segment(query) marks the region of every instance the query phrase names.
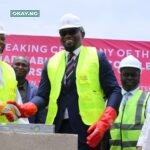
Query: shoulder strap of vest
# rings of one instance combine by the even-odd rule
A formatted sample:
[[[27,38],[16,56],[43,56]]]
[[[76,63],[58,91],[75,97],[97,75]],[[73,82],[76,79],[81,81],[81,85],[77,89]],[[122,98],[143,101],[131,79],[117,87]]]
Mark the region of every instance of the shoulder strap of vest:
[[[150,101],[150,92],[144,92],[149,96],[147,96],[145,108],[144,115],[145,119],[146,117],[146,109],[148,101],[149,99]]]

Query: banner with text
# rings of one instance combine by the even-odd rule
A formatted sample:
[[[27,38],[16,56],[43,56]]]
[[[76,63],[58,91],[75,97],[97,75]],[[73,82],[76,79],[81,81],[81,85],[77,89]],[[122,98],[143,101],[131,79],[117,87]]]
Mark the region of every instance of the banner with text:
[[[57,52],[63,49],[63,45],[62,47],[60,43],[59,37],[39,36],[17,35],[7,35],[6,40],[6,44],[5,51],[3,55],[3,60],[8,63],[11,64],[13,60],[14,56],[22,55],[25,56],[29,57],[31,66],[28,78],[32,83],[38,85],[40,80],[42,69],[45,62],[47,60],[53,55]],[[120,60],[126,56],[131,54],[138,58],[142,63],[142,67],[141,84],[140,84],[142,89],[150,92],[150,42],[142,41],[133,41],[119,40],[97,39],[89,38],[85,38],[83,44],[87,46],[93,46],[97,48],[97,50],[104,51],[106,54],[110,62],[111,63],[116,75],[119,82],[120,83],[118,68]]]

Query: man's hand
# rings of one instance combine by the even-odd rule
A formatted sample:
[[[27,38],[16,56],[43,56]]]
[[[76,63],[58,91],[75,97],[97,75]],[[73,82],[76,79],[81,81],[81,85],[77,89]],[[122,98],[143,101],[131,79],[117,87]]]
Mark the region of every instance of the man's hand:
[[[37,112],[37,107],[34,103],[30,102],[22,104],[18,104],[17,102],[12,101],[8,101],[7,104],[11,106],[15,111],[16,116],[19,118],[23,117],[21,118],[27,118],[33,115]],[[12,120],[13,122],[13,116],[12,115],[8,115],[6,116],[9,121],[11,121]]]
[[[103,114],[97,122],[90,126],[88,130],[87,129],[87,133],[90,135],[87,137],[87,143],[89,146],[94,148],[95,147],[99,144],[106,132],[111,126],[112,125],[114,121],[117,116],[116,110],[115,109],[111,107],[107,107]]]
[[[1,102],[0,103],[0,115],[5,115],[7,119],[11,122],[18,119],[18,116],[20,116],[20,113],[16,106],[12,105],[13,104],[8,104]]]
[[[12,104],[6,104],[6,106],[4,110],[3,109],[3,113],[6,117],[9,122],[12,122],[18,120],[21,115],[20,112],[16,106]]]

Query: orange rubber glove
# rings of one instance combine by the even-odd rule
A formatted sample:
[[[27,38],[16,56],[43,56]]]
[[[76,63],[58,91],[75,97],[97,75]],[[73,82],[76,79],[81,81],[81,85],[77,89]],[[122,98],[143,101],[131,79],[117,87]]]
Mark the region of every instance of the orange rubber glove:
[[[23,117],[21,118],[27,118],[35,114],[37,111],[38,110],[37,107],[34,103],[30,102],[22,104],[18,104],[17,102],[12,101],[8,101],[7,104],[11,104],[14,105],[14,109],[16,106],[20,113],[20,116],[17,117],[19,118]],[[14,117],[11,117],[11,115],[8,116],[6,116],[9,121],[13,121],[11,119]]]
[[[5,114],[5,115],[8,121],[11,122],[15,121],[20,118],[17,117],[19,116],[14,115],[11,111]],[[15,117],[14,118],[14,116],[15,116]]]
[[[87,129],[87,133],[90,135],[87,137],[87,142],[86,142],[89,146],[94,148],[95,147],[99,144],[106,132],[111,126],[116,118],[117,117],[117,113],[115,109],[109,106],[105,109],[105,110],[103,114],[97,122],[90,126],[88,130]]]

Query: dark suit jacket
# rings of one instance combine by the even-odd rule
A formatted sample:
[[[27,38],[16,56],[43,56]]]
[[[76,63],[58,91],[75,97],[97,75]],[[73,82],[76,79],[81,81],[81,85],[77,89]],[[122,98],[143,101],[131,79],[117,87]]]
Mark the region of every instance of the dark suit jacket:
[[[33,116],[28,118],[30,123],[37,123],[44,124],[46,119],[47,111],[47,109],[43,109],[43,110],[37,112],[36,115]],[[38,88],[34,85],[28,82],[27,87],[27,102],[31,100],[37,93]]]
[[[75,72],[72,78],[72,84],[69,88],[65,88],[65,87],[62,80],[62,87],[60,95],[57,101],[58,106],[58,110],[57,115],[54,122],[55,126],[55,132],[59,132],[63,118],[64,112],[66,107],[68,108],[69,116],[69,120],[74,134],[78,134],[78,137],[80,141],[84,142],[86,141],[87,131],[88,126],[83,123],[81,119],[81,117],[79,113],[78,102],[78,97],[75,80]],[[121,93],[121,89],[119,86],[111,66],[103,52],[98,51],[98,54],[100,66],[100,79],[99,79],[105,94],[105,99],[107,99],[107,106],[110,106],[114,108],[118,113],[118,111],[122,96]],[[37,96],[32,99],[32,102],[36,104],[38,107],[40,109],[48,105],[48,102],[50,90],[50,82],[48,78],[47,71],[47,63],[46,63],[42,73],[41,79],[38,91]]]

